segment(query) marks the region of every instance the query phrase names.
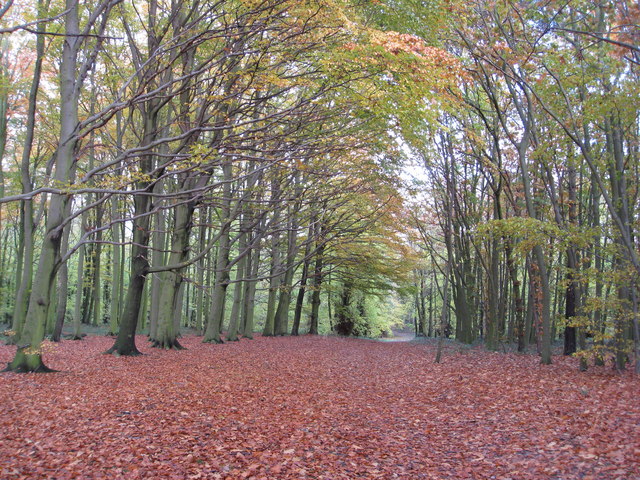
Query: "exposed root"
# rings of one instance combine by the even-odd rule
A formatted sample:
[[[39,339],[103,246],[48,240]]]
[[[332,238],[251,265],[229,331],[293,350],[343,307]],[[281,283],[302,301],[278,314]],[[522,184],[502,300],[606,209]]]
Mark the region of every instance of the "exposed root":
[[[218,337],[207,338],[203,339],[203,343],[211,343],[220,344],[224,343],[224,342],[221,337],[217,336]]]
[[[179,350],[185,350],[186,348],[179,343],[177,339],[175,340],[151,340],[151,346],[154,348],[159,348],[167,350],[172,350],[170,349]]]
[[[6,368],[1,372],[25,373],[53,373],[58,371],[47,367],[44,363],[40,363],[35,369],[33,369],[21,363],[21,364],[15,367],[12,367],[11,363],[8,363]]]
[[[134,347],[120,350],[115,345],[103,353],[106,355],[110,355],[111,354],[115,356],[140,356],[143,354]]]

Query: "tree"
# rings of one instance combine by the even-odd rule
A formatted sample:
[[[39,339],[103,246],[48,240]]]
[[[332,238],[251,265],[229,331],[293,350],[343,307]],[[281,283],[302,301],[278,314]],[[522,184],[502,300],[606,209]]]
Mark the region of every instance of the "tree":
[[[115,0],[105,0],[94,7],[84,29],[89,32],[95,29],[95,36],[82,36],[79,17],[79,3],[75,0],[67,0],[64,19],[65,33],[60,71],[61,121],[59,142],[55,156],[55,172],[54,179],[57,185],[67,185],[73,182],[75,174],[75,158],[79,135],[78,102],[80,93],[88,72],[93,65],[102,43],[102,37],[112,8],[119,2]],[[45,236],[40,254],[38,267],[30,297],[25,324],[17,339],[17,353],[7,369],[14,371],[46,371],[47,367],[42,362],[40,346],[44,336],[51,293],[55,280],[55,275],[60,265],[60,250],[64,226],[67,219],[65,215],[67,205],[70,200],[68,194],[56,193],[51,196],[47,210],[47,219]],[[82,52],[84,59],[79,61]]]

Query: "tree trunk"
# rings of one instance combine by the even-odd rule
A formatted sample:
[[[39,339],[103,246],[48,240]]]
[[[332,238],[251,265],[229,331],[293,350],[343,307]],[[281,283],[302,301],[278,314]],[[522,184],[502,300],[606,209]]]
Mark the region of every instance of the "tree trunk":
[[[426,288],[426,272],[423,270],[419,270],[418,274],[419,278],[419,286],[416,301],[417,305],[416,305],[418,316],[417,329],[416,336],[425,337],[429,335],[430,327],[427,323],[428,322],[427,315],[427,308],[425,304]]]
[[[487,298],[488,308],[487,308],[485,340],[487,349],[492,351],[496,351],[498,347],[498,324],[499,320],[498,315],[498,301],[499,289],[498,285],[499,255],[498,243],[496,239],[490,239],[491,251],[489,262],[489,270],[487,278]]]
[[[276,231],[272,236],[271,257],[272,261],[270,271],[269,288],[266,317],[263,332],[263,336],[271,336],[275,335],[275,319],[277,304],[278,293],[281,283],[281,256],[279,235]]]
[[[221,328],[224,318],[227,288],[230,280],[230,264],[229,260],[230,252],[231,204],[232,165],[230,161],[225,161],[222,166],[223,174],[223,195],[220,212],[221,226],[216,266],[216,274],[212,296],[211,310],[208,319],[203,342],[208,343],[222,343],[221,332]]]
[[[547,269],[547,263],[541,246],[537,245],[533,247],[533,256],[535,260],[537,268],[536,275],[539,278],[537,284],[540,289],[541,303],[539,312],[540,314],[540,324],[541,332],[536,332],[540,334],[540,345],[541,363],[546,364],[551,364],[551,329],[550,308],[551,304],[549,283],[549,279]],[[537,218],[531,191],[529,172],[526,162],[526,152],[529,143],[525,133],[525,137],[518,146],[518,155],[520,163],[521,174],[523,182],[523,189],[528,215],[532,218]]]
[[[351,310],[352,294],[353,293],[351,280],[345,278],[340,298],[340,304],[336,306],[336,321],[333,329],[338,335],[345,336],[349,336],[353,334],[355,325],[354,316]]]
[[[313,277],[312,288],[311,311],[309,322],[309,334],[314,335],[318,335],[319,329],[319,310],[321,298],[320,296],[323,279],[323,257],[325,246],[323,242],[323,231],[316,243],[316,253]]]
[[[287,238],[287,253],[284,266],[285,270],[280,288],[280,294],[274,318],[274,335],[286,335],[288,332],[288,324],[289,310],[291,301],[292,285],[295,268],[294,267],[295,258],[297,254],[298,248],[296,241],[298,229],[297,216],[300,205],[299,202],[296,206],[290,209],[289,214]]]
[[[19,247],[20,252],[18,256],[22,262],[18,261],[16,284],[17,289],[12,322],[12,329],[15,333],[15,340],[21,334],[25,319],[32,285],[34,252],[34,236],[35,230],[33,210],[33,199],[27,199],[20,202],[21,240]],[[32,147],[34,138],[38,95],[45,47],[45,37],[43,33],[46,27],[46,22],[38,22],[36,29],[40,34],[36,36],[36,56],[34,64],[33,78],[30,88],[28,100],[28,106],[25,137],[20,166],[21,188],[23,194],[28,194],[33,190],[30,172]],[[37,11],[39,15],[46,15],[43,9],[43,0],[37,0]]]
[[[163,282],[166,278],[163,273],[152,275],[151,286],[151,300],[150,315],[149,338],[153,343],[157,338],[157,332],[161,308],[167,308],[166,302],[168,300],[165,298],[165,305],[159,306],[162,300],[163,286]],[[164,209],[160,209],[155,216],[155,230],[152,236],[153,247],[152,260],[152,265],[165,265],[165,241],[166,231],[165,216],[166,214]]]
[[[25,324],[17,340],[17,353],[7,368],[12,371],[23,372],[47,371],[49,369],[43,364],[40,348],[44,336],[51,293],[60,259],[60,250],[67,203],[71,200],[67,195],[52,194],[48,205],[46,226],[37,271],[29,301]],[[62,59],[60,70],[61,97],[60,138],[55,157],[55,181],[60,185],[67,185],[74,180],[74,158],[77,141],[76,135],[78,122],[78,97],[80,89],[76,76],[76,67],[78,52],[81,40],[78,16],[78,0],[66,0],[65,31],[67,35],[63,44]]]
[[[567,272],[566,276],[567,284],[565,295],[565,319],[567,323],[564,334],[564,355],[571,355],[577,351],[577,327],[572,323],[577,314],[577,311],[580,305],[580,285],[576,279],[576,275],[578,271],[578,265],[577,250],[573,247],[567,248],[567,258],[566,260]],[[568,169],[569,225],[577,226],[577,199],[576,170],[574,165],[569,165]]]
[[[183,283],[181,272],[167,271],[160,274],[161,281],[160,296],[157,306],[158,310],[157,333],[151,337],[153,346],[168,349],[174,348],[179,349],[183,348],[177,340],[179,330],[175,324],[175,317],[180,318],[181,312],[180,294]],[[174,207],[174,226],[171,238],[171,247],[167,265],[179,265],[187,259],[189,248],[189,239],[191,231],[193,213],[195,208],[193,201]]]
[[[439,364],[441,362],[442,350],[448,322],[449,304],[448,294],[449,288],[450,267],[448,263],[445,271],[445,275],[442,295],[443,303],[441,313],[440,329],[435,360],[435,363]]]
[[[57,307],[55,317],[55,325],[51,338],[55,343],[60,341],[67,310],[68,294],[68,262],[64,262],[61,266],[58,275],[58,294]],[[71,229],[71,223],[69,223],[64,227],[61,249],[61,256],[65,256],[68,249],[70,229]],[[70,202],[67,207],[67,215],[70,215]]]
[[[101,221],[102,209],[99,205],[95,211],[96,220],[95,227],[96,228],[93,263],[93,284],[92,288],[93,298],[92,325],[97,326],[102,324],[102,300],[101,269],[102,239]]]
[[[246,253],[247,244],[246,237],[246,233],[242,232],[239,239],[239,255],[243,256],[237,263],[236,268],[236,275],[231,313],[230,316],[229,326],[226,337],[227,341],[239,341],[238,335],[241,310],[242,298],[244,287],[243,275],[245,275]],[[244,222],[243,218],[240,222]]]
[[[433,291],[435,280],[436,273],[434,268],[432,274],[432,279],[430,283],[429,294],[429,309],[428,326],[428,330],[427,337],[433,337],[434,335],[434,296]]]
[[[293,323],[291,333],[291,335],[299,336],[299,330],[306,287],[308,278],[312,240],[314,235],[313,233],[315,221],[312,219],[309,229],[309,233],[304,253],[303,266],[298,294],[296,300]]]
[[[131,269],[130,280],[125,299],[119,331],[113,346],[104,353],[127,356],[141,355],[135,344],[135,337],[140,311],[145,282],[149,267],[148,254],[150,218],[148,214],[151,204],[151,197],[147,195],[136,195],[134,200],[133,244],[131,251]],[[151,162],[149,158],[144,162]]]
[[[517,340],[517,348],[518,352],[524,352],[526,347],[526,338],[525,315],[524,317],[525,310],[524,303],[521,291],[521,283],[518,278],[517,269],[510,240],[505,237],[504,242],[505,252],[507,267],[512,286],[512,290],[514,299],[516,336]]]
[[[264,225],[264,219],[259,222],[252,243],[254,250],[247,262],[248,279],[246,283],[246,288],[243,309],[244,313],[243,328],[243,337],[253,339],[255,304],[255,296],[260,263],[261,249]]]
[[[0,40],[0,198],[5,197],[5,179],[3,165],[1,161],[4,157],[6,149],[8,117],[9,97],[9,73],[7,64],[3,60],[6,56],[9,44],[7,36]],[[4,263],[6,250],[5,239],[1,237],[4,230],[3,225],[2,209],[0,206],[0,250],[2,253],[2,261],[0,265],[0,271],[6,272]],[[4,306],[5,302],[4,275],[0,279],[0,323],[4,322]]]
[[[196,265],[196,302],[195,329],[198,335],[203,331],[204,307],[204,283],[205,277],[204,273],[205,269],[205,257],[198,258]],[[205,222],[208,214],[208,210],[205,206],[200,213],[200,217],[199,238],[198,242],[200,251],[203,251],[205,247],[207,230]]]
[[[109,322],[110,334],[114,337],[117,333],[119,324],[120,324],[121,285],[123,282],[123,278],[121,266],[121,260],[124,255],[123,241],[121,232],[122,228],[121,223],[116,223],[112,230],[114,245],[113,244],[112,273],[113,271],[111,287],[110,324]],[[112,218],[118,218],[113,215],[117,213],[117,203],[114,199],[112,213]]]
[[[85,267],[84,263],[85,253],[85,245],[81,245],[78,250],[77,271],[76,289],[74,310],[73,323],[74,332],[72,338],[74,340],[81,340],[82,338],[81,326],[82,320],[82,311],[84,287],[84,277]],[[87,214],[85,211],[81,216],[81,232],[86,231],[86,220]]]

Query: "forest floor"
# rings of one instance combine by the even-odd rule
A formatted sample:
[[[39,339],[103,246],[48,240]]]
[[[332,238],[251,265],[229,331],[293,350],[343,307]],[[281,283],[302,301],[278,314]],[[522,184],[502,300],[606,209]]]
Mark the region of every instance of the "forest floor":
[[[60,372],[48,374],[0,374],[0,479],[378,479],[560,479],[625,480],[640,479],[640,380],[629,373],[617,374],[606,366],[579,373],[576,359],[556,357],[552,366],[541,366],[536,356],[489,353],[479,348],[463,349],[447,345],[442,364],[434,364],[435,347],[433,343],[385,342],[329,337],[261,338],[220,345],[205,345],[195,336],[183,337],[184,351],[152,350],[143,336],[136,341],[144,356],[131,358],[102,355],[114,339],[89,335],[82,341],[64,341],[45,354],[45,363]],[[9,362],[15,347],[0,345],[0,362]]]

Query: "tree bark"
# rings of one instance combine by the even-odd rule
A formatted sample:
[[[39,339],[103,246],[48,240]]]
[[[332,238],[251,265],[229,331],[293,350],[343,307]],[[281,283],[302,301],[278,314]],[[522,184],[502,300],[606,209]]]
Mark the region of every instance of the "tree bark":
[[[141,355],[135,344],[135,337],[145,283],[149,267],[148,254],[150,217],[148,213],[151,205],[151,197],[144,195],[136,195],[134,200],[133,244],[131,251],[131,269],[130,280],[125,299],[119,331],[113,346],[104,353],[126,356],[132,356]],[[149,158],[144,162],[151,162]]]
[[[449,302],[448,295],[449,287],[450,267],[448,263],[445,271],[442,297],[443,299],[440,322],[440,329],[436,352],[435,363],[439,364],[441,361],[443,345],[448,322]]]
[[[40,346],[44,336],[51,294],[60,260],[60,250],[63,230],[66,219],[65,213],[70,197],[66,195],[53,194],[50,199],[47,211],[47,219],[38,267],[29,301],[25,325],[18,338],[16,355],[7,369],[18,372],[32,372],[49,370],[43,363]],[[78,112],[78,102],[80,87],[76,69],[81,41],[78,13],[78,0],[67,0],[65,17],[65,40],[63,44],[62,59],[60,70],[61,101],[60,130],[60,138],[55,157],[55,180],[60,185],[66,185],[74,181],[74,158],[77,144]]]
[[[324,237],[324,228],[320,225],[320,235],[316,241],[316,252],[312,286],[311,311],[309,322],[309,334],[314,335],[318,335],[319,329],[319,311],[321,299],[320,295],[323,281],[323,265],[325,245],[323,237]]]
[[[51,338],[55,343],[60,341],[67,310],[68,294],[68,262],[64,262],[61,266],[58,273],[58,294],[57,307],[55,317],[55,326]],[[64,227],[61,249],[61,256],[65,256],[67,252],[68,248],[71,223],[69,223]],[[70,202],[67,206],[67,216],[70,216]]]
[[[287,235],[287,252],[284,265],[285,270],[280,287],[280,294],[274,318],[274,331],[275,335],[286,335],[288,332],[288,321],[292,290],[292,285],[295,268],[294,267],[295,258],[298,251],[298,246],[296,241],[298,228],[297,214],[301,204],[298,202],[295,206],[289,210],[288,228]]]
[[[230,315],[229,326],[226,337],[226,341],[239,341],[238,335],[241,310],[242,298],[244,287],[243,275],[245,275],[245,265],[247,261],[246,252],[247,245],[246,236],[246,232],[242,231],[239,240],[239,254],[243,257],[237,262],[236,269],[236,275],[232,306]],[[241,224],[246,220],[241,219]],[[240,229],[245,229],[244,224]]]
[[[246,288],[243,309],[244,313],[243,330],[243,336],[249,339],[253,339],[255,304],[255,296],[257,285],[257,280],[260,264],[261,248],[264,225],[263,226],[264,218],[258,224],[252,243],[253,252],[247,262],[248,279],[246,283]]]
[[[306,288],[309,275],[310,257],[315,222],[312,218],[311,224],[309,227],[309,233],[304,253],[303,266],[298,294],[296,300],[293,323],[292,326],[291,335],[295,336],[299,335],[299,331]]]
[[[180,293],[183,282],[181,272],[167,271],[160,274],[160,295],[157,306],[158,310],[157,333],[152,337],[152,346],[167,349],[184,349],[177,339],[178,333],[175,323],[175,316],[180,317],[181,311]],[[192,217],[195,205],[191,202],[174,207],[174,226],[172,236],[170,253],[168,259],[168,265],[176,265],[185,261],[188,255],[189,239],[192,223]]]
[[[269,289],[266,318],[262,336],[271,336],[275,335],[275,317],[277,305],[277,295],[280,287],[282,274],[280,241],[279,226],[279,222],[281,214],[280,195],[280,191],[278,181],[274,179],[272,183],[272,199],[275,204],[275,208],[271,222],[275,230],[272,236],[271,245],[271,265],[269,285]]]
[[[34,252],[34,236],[35,230],[33,210],[33,199],[27,199],[20,202],[21,238],[19,260],[17,268],[17,278],[16,285],[17,289],[12,322],[12,329],[15,333],[15,340],[21,334],[25,319],[32,285]],[[30,172],[31,160],[31,154],[34,140],[38,93],[40,84],[45,45],[45,37],[43,33],[46,27],[46,22],[40,21],[35,29],[41,34],[36,36],[36,56],[34,64],[33,79],[29,91],[25,138],[20,167],[21,188],[22,194],[28,194],[33,190]],[[38,15],[47,15],[43,11],[43,0],[38,0],[37,5]]]
[[[149,338],[153,343],[157,338],[157,332],[161,308],[160,303],[161,303],[163,286],[164,273],[153,274],[151,281],[151,298],[150,315]],[[165,211],[161,208],[155,216],[155,230],[152,235],[153,252],[152,253],[152,265],[165,265],[165,240],[166,232]],[[157,188],[161,187],[161,183],[159,182]],[[162,308],[167,308],[166,303]]]
[[[223,196],[220,209],[221,229],[218,245],[218,252],[216,266],[216,274],[212,296],[211,310],[208,319],[203,342],[208,343],[222,343],[221,332],[225,311],[226,293],[230,280],[230,232],[232,219],[231,216],[231,183],[233,178],[232,173],[232,163],[228,160],[222,164],[223,176]]]

